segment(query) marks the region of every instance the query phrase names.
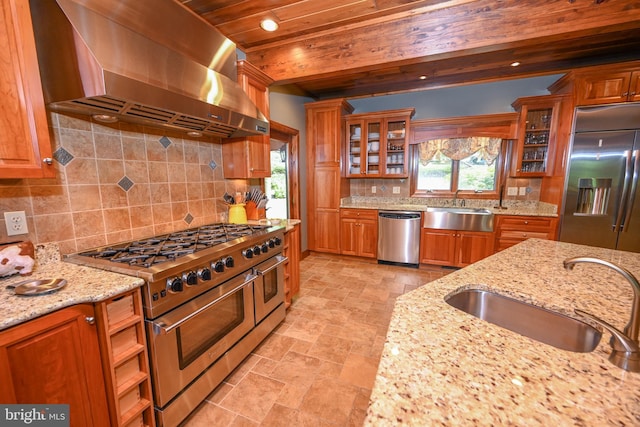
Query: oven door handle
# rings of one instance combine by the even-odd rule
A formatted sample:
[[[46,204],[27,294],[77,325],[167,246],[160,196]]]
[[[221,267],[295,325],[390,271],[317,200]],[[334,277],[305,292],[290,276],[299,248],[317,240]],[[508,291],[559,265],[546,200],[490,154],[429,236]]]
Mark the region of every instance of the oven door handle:
[[[283,256],[278,256],[279,261],[263,270],[259,269],[255,269],[258,276],[261,276],[276,268],[284,263],[288,261],[288,258]]]
[[[258,276],[250,274],[246,276],[245,281],[214,300],[195,310],[188,315],[170,325],[167,325],[163,323],[153,322],[153,330],[157,335],[170,333],[173,330],[179,327],[184,323],[210,308],[210,307],[246,286],[252,283]]]

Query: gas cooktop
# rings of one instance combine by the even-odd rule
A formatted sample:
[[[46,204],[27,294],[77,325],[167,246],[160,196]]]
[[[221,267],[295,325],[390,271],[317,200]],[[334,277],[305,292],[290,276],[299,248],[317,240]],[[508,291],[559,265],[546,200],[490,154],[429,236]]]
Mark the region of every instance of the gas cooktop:
[[[175,260],[180,257],[198,252],[235,239],[261,232],[271,226],[260,225],[234,224],[218,223],[220,224],[212,224],[163,235],[156,236],[135,241],[108,246],[80,253],[76,255],[141,267],[147,267]]]

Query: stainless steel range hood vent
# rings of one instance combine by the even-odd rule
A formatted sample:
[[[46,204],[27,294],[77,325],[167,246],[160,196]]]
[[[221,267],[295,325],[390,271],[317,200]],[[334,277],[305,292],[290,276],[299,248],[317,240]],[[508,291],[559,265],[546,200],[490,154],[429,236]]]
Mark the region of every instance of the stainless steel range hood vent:
[[[123,121],[200,133],[224,138],[268,134],[269,122],[236,82],[236,46],[213,27],[174,0],[30,0],[30,4],[45,100],[50,109],[90,115],[99,114],[114,116]]]

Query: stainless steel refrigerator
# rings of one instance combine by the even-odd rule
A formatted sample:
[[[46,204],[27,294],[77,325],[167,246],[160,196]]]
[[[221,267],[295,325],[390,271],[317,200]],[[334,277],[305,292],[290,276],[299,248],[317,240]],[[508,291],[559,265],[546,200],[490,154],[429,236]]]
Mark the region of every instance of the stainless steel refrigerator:
[[[640,102],[605,106],[577,108],[575,118],[572,145],[569,162],[560,231],[560,241],[628,251],[640,252],[640,199],[638,185],[638,177],[640,173]]]

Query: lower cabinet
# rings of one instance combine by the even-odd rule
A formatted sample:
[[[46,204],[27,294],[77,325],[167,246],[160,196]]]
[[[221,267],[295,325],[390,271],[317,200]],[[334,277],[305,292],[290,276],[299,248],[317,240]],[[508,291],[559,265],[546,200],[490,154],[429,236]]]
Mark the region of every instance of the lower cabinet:
[[[98,336],[95,319],[94,306],[90,304],[82,304],[69,307],[27,322],[0,332],[0,396],[3,403],[50,404],[69,404],[70,412],[70,425],[79,427],[119,425],[110,421],[102,369]]]
[[[476,232],[452,230],[446,230],[423,228],[420,243],[420,263],[448,266],[463,267],[471,264],[493,254],[494,250],[494,233],[488,232]]]
[[[378,210],[362,209],[340,209],[340,218],[341,254],[346,255],[352,255],[371,258],[377,258],[377,246],[378,226],[377,222],[378,214]]]
[[[287,308],[291,305],[293,298],[299,293],[300,285],[300,260],[301,252],[300,229],[300,225],[297,224],[291,229],[285,232],[284,238],[283,255],[288,258],[288,260],[284,267],[285,285],[285,304]]]
[[[535,238],[551,240],[555,240],[556,238],[558,223],[558,218],[554,217],[522,216],[506,215],[496,215],[496,233],[495,250],[500,251],[512,246],[529,238]]]

